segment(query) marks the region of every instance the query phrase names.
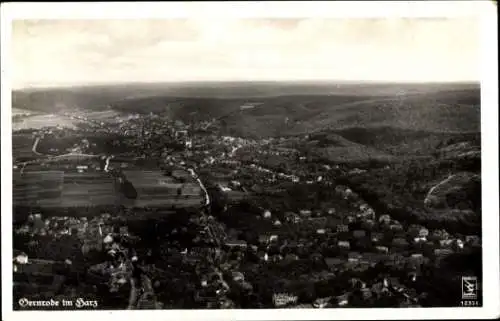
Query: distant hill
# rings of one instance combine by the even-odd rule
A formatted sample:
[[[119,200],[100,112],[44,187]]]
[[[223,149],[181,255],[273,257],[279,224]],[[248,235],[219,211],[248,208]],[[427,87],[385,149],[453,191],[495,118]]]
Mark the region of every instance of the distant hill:
[[[408,129],[432,131],[480,131],[480,96],[479,91],[466,90],[468,91],[452,91],[416,94],[398,97],[376,98],[339,105],[333,105],[311,119],[305,124],[304,129],[325,128],[325,127],[334,128],[362,127],[373,126],[390,126]]]
[[[275,83],[271,82],[219,83],[151,84],[134,84],[114,86],[26,90],[13,92],[13,108],[54,113],[70,110],[91,111],[114,111],[122,113],[157,113],[187,122],[216,119],[220,130],[224,134],[256,138],[304,134],[327,129],[342,130],[353,128],[401,128],[414,131],[411,135],[425,136],[425,132],[480,132],[480,87],[473,84],[422,84],[418,85],[400,84],[324,83]],[[343,133],[362,144],[359,137],[352,137],[354,132],[347,130]],[[255,102],[256,107],[246,109],[241,107]],[[362,136],[369,137],[371,133],[364,134],[358,131]],[[379,131],[384,137],[389,136]]]
[[[476,150],[480,149],[480,132],[445,132],[409,129],[387,126],[382,126],[378,127],[353,127],[342,129],[331,131],[353,142],[381,150],[394,155],[411,154],[423,154],[439,153],[444,155],[446,150],[444,146],[458,142],[467,142],[468,148],[459,149],[456,146],[455,154],[459,155],[470,150]],[[450,150],[446,155],[452,155]]]
[[[127,84],[94,86],[54,88],[35,88],[12,91],[13,108],[32,110],[54,111],[54,107],[88,109],[93,110],[106,108],[109,104],[122,101],[146,98],[223,99],[241,99],[266,98],[290,96],[354,96],[364,99],[368,97],[393,97],[403,94],[430,93],[450,91],[461,91],[478,90],[479,84],[405,84],[321,82],[190,82],[182,83]]]
[[[301,148],[304,153],[316,159],[326,160],[329,162],[344,163],[348,163],[371,160],[385,161],[389,161],[393,160],[392,155],[383,151],[368,145],[358,143],[328,130],[309,135],[309,139]]]
[[[225,127],[228,133],[237,134],[253,133],[262,137],[280,135],[289,135],[302,134],[329,129],[388,127],[410,129],[414,131],[451,132],[480,132],[480,106],[479,91],[458,91],[454,93],[442,93],[416,94],[402,98],[384,97],[362,99],[358,96],[337,96],[303,97],[285,97],[265,101],[263,105],[246,113],[236,113],[225,119]]]

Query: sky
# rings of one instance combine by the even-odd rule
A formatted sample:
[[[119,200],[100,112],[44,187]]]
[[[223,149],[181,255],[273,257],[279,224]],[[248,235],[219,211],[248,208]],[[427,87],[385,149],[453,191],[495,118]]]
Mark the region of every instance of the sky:
[[[354,18],[256,19],[214,19],[104,20],[14,20],[12,27],[13,88],[40,86],[81,85],[100,83],[191,81],[242,81],[273,80],[284,81],[305,80],[437,82],[456,81],[476,81],[480,79],[479,60],[480,50],[479,21],[469,17],[449,18],[388,18],[382,19]]]

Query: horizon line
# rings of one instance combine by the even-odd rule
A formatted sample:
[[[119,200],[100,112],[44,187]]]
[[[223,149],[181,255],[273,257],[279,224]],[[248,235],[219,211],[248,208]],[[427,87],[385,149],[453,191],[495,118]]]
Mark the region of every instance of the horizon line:
[[[281,80],[279,79],[274,80],[270,79],[264,80],[215,80],[176,80],[154,81],[122,82],[98,82],[75,84],[34,85],[19,87],[12,87],[11,91],[37,90],[52,89],[86,88],[99,87],[112,87],[136,85],[140,85],[185,84],[199,84],[222,83],[248,84],[253,83],[296,84],[305,84],[314,83],[321,84],[344,85],[364,84],[375,85],[430,85],[434,84],[445,85],[481,85],[481,80],[458,80],[432,81],[384,80],[352,80],[318,79]]]

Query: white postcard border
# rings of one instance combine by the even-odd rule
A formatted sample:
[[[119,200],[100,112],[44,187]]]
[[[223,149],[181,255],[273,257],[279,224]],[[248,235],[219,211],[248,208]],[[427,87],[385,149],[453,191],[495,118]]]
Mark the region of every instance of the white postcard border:
[[[151,311],[80,311],[50,312],[50,320],[87,320],[92,317],[122,320],[129,319],[214,320],[287,320],[400,319],[459,319],[494,318],[500,315],[499,267],[498,136],[498,92],[497,9],[493,1],[413,1],[387,2],[363,1],[340,2],[268,2],[156,3],[4,3],[1,7],[1,58],[2,68],[1,91],[2,102],[1,106],[2,192],[2,301],[2,320],[25,320],[43,317],[45,312],[23,311],[12,311],[12,265],[10,261],[12,254],[12,217],[12,197],[11,112],[10,73],[14,67],[10,65],[10,45],[11,21],[15,19],[98,19],[121,18],[228,17],[236,18],[253,17],[372,17],[404,16],[411,17],[443,17],[480,15],[483,22],[481,66],[482,70],[481,89],[482,163],[483,231],[483,272],[484,306],[479,308],[345,309],[301,309],[237,310],[173,310]]]

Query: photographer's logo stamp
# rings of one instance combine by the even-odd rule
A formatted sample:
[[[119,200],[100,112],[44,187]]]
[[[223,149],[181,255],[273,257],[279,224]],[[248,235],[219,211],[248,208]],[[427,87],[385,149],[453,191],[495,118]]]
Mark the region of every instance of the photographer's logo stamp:
[[[468,276],[466,277],[462,277],[462,299],[465,300],[476,300],[478,295],[478,286],[477,277],[472,276]]]
[[[480,306],[480,302],[478,300],[479,288],[479,284],[476,276],[463,276],[461,280],[462,299],[460,305],[464,307],[476,307]]]

